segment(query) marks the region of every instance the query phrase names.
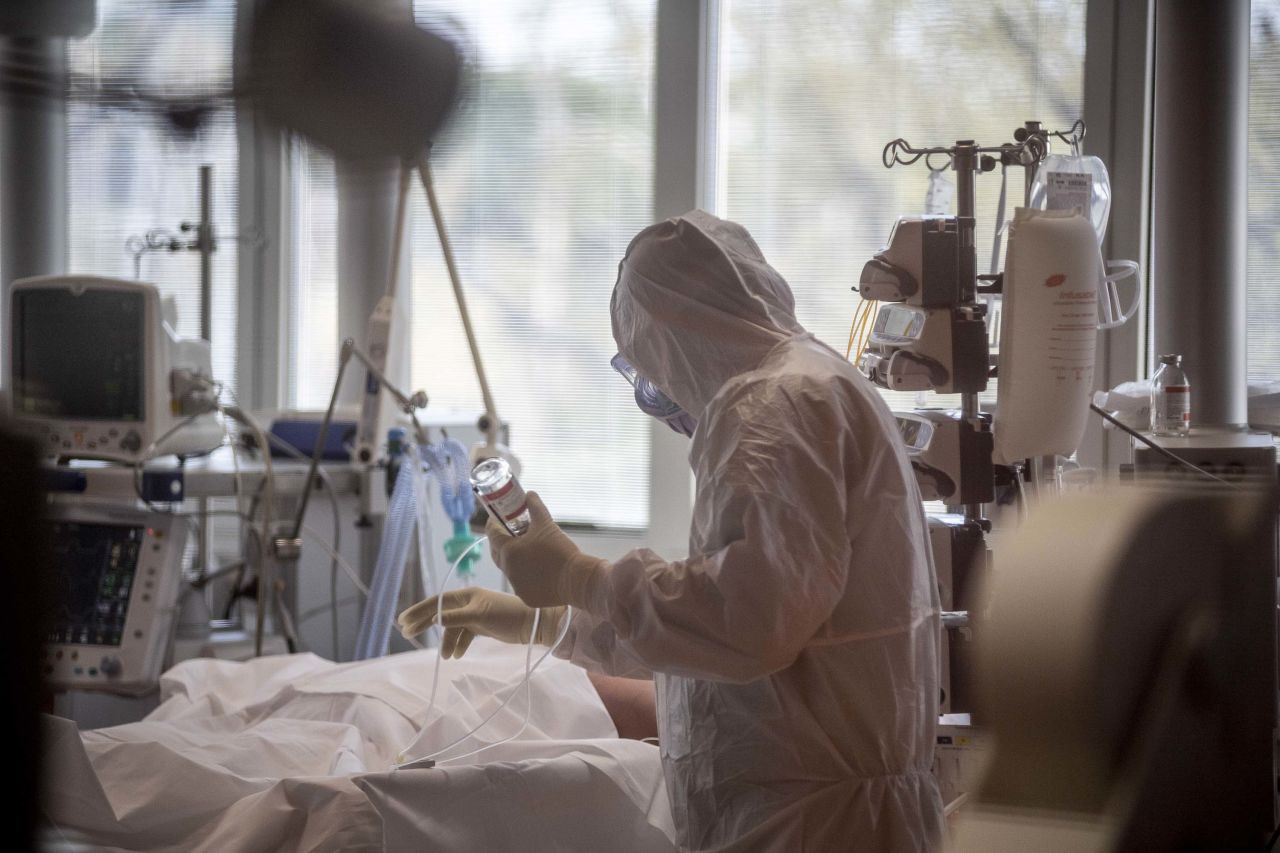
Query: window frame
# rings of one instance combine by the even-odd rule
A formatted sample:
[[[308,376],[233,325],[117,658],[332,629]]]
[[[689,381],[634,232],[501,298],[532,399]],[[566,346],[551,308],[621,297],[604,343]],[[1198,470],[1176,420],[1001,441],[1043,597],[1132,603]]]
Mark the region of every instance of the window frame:
[[[1089,129],[1086,150],[1101,155],[1112,170],[1114,198],[1107,244],[1107,257],[1140,258],[1146,276],[1149,245],[1152,1],[1133,3],[1122,0],[1087,0],[1086,17],[1084,116]],[[239,113],[241,221],[263,238],[257,251],[244,251],[239,262],[240,314],[238,349],[240,397],[253,408],[279,408],[287,398],[290,322],[287,300],[293,211],[290,206],[293,155],[284,136],[243,110]],[[714,115],[719,103],[718,40],[725,3],[720,0],[657,0],[655,27],[653,219],[657,220],[714,202],[718,167]],[[655,421],[651,426],[649,525],[646,531],[617,531],[595,528],[574,530],[580,541],[599,546],[606,557],[643,542],[663,553],[681,554],[686,547],[692,504],[692,473],[688,464],[688,441]],[[1097,367],[1100,388],[1136,378],[1144,368],[1151,288],[1146,286],[1142,309],[1137,320],[1100,337]],[[1079,455],[1084,464],[1112,467],[1128,458],[1128,444],[1091,423]],[[243,25],[251,19],[256,0],[241,0]]]
[[[1105,257],[1136,259],[1141,265],[1143,295],[1138,313],[1127,325],[1099,334],[1094,385],[1108,389],[1147,374],[1152,292],[1150,272],[1151,250],[1151,146],[1153,127],[1154,0],[1087,0],[1085,30],[1085,79],[1083,109],[1087,130],[1085,150],[1104,159],[1112,179],[1112,205],[1104,251]],[[1132,460],[1131,440],[1116,430],[1104,430],[1099,418],[1091,418],[1077,456],[1083,465],[1107,471]]]

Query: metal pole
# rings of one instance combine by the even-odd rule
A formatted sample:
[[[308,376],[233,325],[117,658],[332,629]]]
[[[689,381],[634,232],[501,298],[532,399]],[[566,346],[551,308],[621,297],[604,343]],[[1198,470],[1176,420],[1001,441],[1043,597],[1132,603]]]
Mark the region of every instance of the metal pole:
[[[200,261],[199,279],[200,297],[200,337],[206,341],[212,341],[212,256],[215,248],[214,241],[212,204],[212,165],[204,164],[199,167],[199,199],[200,217],[196,227],[196,245]],[[200,520],[197,536],[197,565],[205,572],[213,563],[209,554],[209,500],[202,498],[196,502]]]
[[[467,341],[485,409],[485,424],[486,448],[491,449],[496,447],[499,428],[499,420],[465,296],[441,209],[434,187],[428,154],[423,154],[418,162],[417,167],[428,202]]]
[[[337,404],[344,374],[354,349],[354,342],[349,338],[343,341],[340,352],[338,368],[326,413],[320,427],[309,463],[308,472],[297,510],[293,526],[290,533],[290,539],[301,540],[305,517],[311,493],[314,487],[318,468]]]
[[[977,144],[972,140],[956,141],[953,158],[953,168],[956,174],[957,186],[957,213],[960,236],[961,258],[960,278],[961,301],[969,301],[974,297],[976,284],[976,251],[974,239],[976,208],[976,174],[978,166]]]
[[[196,241],[200,257],[200,336],[207,341],[212,341],[212,256],[215,249],[212,208],[213,204],[212,165],[206,164],[199,168],[199,193],[200,219],[197,226]]]
[[[976,175],[978,164],[977,144],[972,140],[961,140],[956,143],[952,163],[956,174],[957,194],[957,214],[960,248],[959,270],[961,303],[976,300],[976,250],[975,241]],[[979,402],[977,393],[962,393],[961,398],[961,415],[966,422],[973,423],[977,421],[979,413]],[[982,517],[982,504],[964,504],[964,513],[967,521],[980,521]]]
[[[1032,188],[1039,165],[1038,159],[1032,159],[1024,149],[1023,163],[1024,167],[1024,207],[1030,207]],[[1025,121],[1024,126],[1028,140],[1038,134],[1043,135],[1042,123],[1038,121]]]
[[[65,78],[66,70],[66,43],[64,38],[28,37],[7,37],[0,41],[0,65],[24,69],[24,76],[6,80],[0,87],[0,215],[0,317],[7,315],[9,286],[16,278],[66,273],[67,254],[67,172]],[[0,327],[0,341],[8,337],[7,317]]]
[[[1247,167],[1250,0],[1157,0],[1155,23],[1155,127],[1153,147],[1153,252],[1154,340],[1156,353],[1182,353],[1192,386],[1194,423],[1242,428],[1247,421],[1246,371],[1247,367]]]

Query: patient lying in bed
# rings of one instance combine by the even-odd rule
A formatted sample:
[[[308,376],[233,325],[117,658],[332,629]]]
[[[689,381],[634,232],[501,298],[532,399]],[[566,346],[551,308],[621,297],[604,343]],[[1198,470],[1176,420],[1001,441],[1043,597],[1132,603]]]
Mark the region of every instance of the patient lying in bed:
[[[601,674],[588,673],[588,677],[605,707],[620,737],[640,740],[657,737],[656,702],[654,682],[614,677]]]
[[[524,688],[525,649],[478,640],[465,659],[442,662],[435,709],[428,709],[435,652],[429,649],[360,663],[334,664],[311,655],[280,656],[241,663],[196,659],[177,666],[162,678],[163,704],[141,723],[79,733],[70,721],[48,718],[46,814],[50,840],[136,850],[196,850],[565,849],[672,850],[674,835],[656,747],[634,739],[655,734],[652,684],[589,675],[572,665],[549,656]],[[394,770],[397,760],[436,754],[433,769]],[[517,686],[520,690],[479,730],[471,734]]]

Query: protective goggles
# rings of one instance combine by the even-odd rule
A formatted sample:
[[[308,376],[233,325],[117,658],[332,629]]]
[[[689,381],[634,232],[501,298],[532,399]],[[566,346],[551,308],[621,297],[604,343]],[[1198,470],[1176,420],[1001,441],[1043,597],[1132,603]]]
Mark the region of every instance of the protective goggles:
[[[611,359],[611,366],[628,381],[634,390],[634,399],[639,409],[646,414],[665,423],[673,430],[686,436],[693,436],[697,421],[650,381],[641,376],[620,352]]]

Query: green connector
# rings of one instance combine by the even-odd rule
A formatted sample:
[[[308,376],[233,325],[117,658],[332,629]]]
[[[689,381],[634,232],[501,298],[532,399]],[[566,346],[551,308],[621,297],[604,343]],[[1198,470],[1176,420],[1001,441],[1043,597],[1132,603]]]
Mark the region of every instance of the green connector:
[[[454,521],[454,535],[444,543],[444,553],[450,566],[477,541],[477,537],[471,534],[467,520]],[[457,566],[456,574],[461,578],[471,577],[474,564],[478,561],[484,546],[478,546],[470,551]]]

